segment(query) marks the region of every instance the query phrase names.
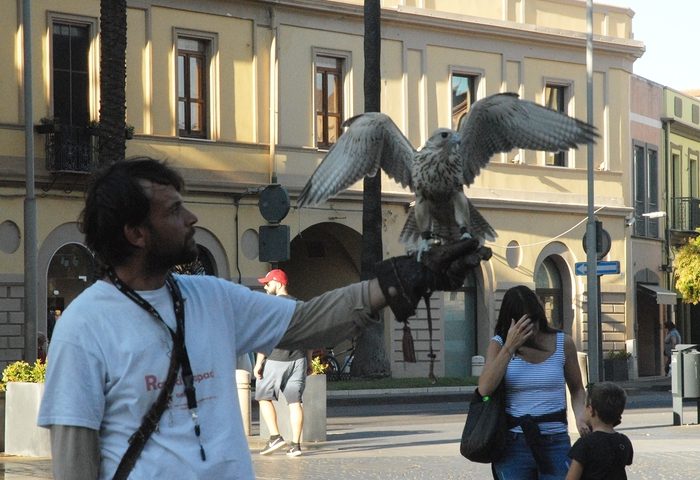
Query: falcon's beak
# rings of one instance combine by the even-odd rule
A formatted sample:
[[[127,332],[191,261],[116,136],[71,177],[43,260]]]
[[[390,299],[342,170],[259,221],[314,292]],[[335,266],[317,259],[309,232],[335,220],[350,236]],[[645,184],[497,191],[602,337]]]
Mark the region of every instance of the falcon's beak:
[[[458,145],[461,143],[461,139],[459,134],[455,132],[451,135],[450,142],[455,144]]]

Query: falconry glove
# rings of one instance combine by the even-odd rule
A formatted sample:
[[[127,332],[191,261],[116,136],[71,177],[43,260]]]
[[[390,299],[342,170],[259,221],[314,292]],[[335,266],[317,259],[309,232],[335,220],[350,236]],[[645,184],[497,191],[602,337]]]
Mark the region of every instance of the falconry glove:
[[[383,294],[397,321],[405,323],[409,317],[415,314],[416,307],[420,299],[435,291],[447,291],[459,289],[463,284],[468,271],[478,266],[481,261],[490,259],[492,253],[490,248],[481,246],[477,239],[471,238],[446,245],[434,246],[428,251],[423,253],[419,263],[415,254],[389,258],[376,264],[376,274]]]

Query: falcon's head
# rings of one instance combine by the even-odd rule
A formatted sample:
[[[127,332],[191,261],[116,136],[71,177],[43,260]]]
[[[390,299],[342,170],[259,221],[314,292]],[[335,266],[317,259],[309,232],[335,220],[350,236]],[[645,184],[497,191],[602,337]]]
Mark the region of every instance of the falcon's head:
[[[434,132],[426,142],[423,148],[438,149],[442,149],[446,147],[450,149],[459,144],[459,135],[456,131],[446,128],[439,128]]]

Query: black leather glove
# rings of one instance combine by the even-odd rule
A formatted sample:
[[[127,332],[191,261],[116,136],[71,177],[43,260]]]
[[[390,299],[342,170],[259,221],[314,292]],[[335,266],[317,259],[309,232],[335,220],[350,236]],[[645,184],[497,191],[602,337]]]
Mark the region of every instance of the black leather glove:
[[[446,291],[455,290],[461,287],[468,271],[478,266],[482,260],[488,260],[492,254],[491,249],[479,245],[478,239],[463,239],[448,245],[434,246],[427,252],[423,253],[419,263],[415,254],[390,258],[377,264],[376,273],[383,294],[397,321],[406,322],[409,317],[415,314],[416,307],[421,298],[433,291]]]

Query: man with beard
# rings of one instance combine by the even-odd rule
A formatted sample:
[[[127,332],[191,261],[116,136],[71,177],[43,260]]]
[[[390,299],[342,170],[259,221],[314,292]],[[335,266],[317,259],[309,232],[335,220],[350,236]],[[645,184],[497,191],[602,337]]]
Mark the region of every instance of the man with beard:
[[[56,328],[49,355],[47,378],[38,424],[51,429],[53,466],[55,479],[255,478],[239,411],[236,388],[232,377],[238,355],[253,351],[270,352],[275,346],[292,350],[336,343],[360,333],[366,326],[380,321],[376,313],[387,304],[402,322],[413,313],[420,298],[429,291],[458,288],[469,270],[491,255],[473,239],[434,249],[419,262],[409,256],[391,258],[376,265],[378,278],[330,291],[307,302],[297,302],[257,292],[225,280],[207,276],[172,275],[172,266],[195,260],[194,226],[198,218],[185,207],[181,194],[185,184],[179,173],[160,162],[145,157],[112,164],[96,176],[87,192],[81,225],[87,244],[103,267],[104,276],[78,296],[65,310]]]

